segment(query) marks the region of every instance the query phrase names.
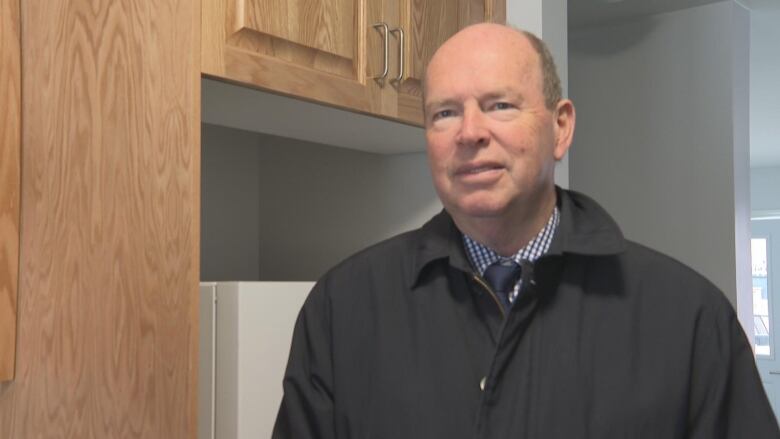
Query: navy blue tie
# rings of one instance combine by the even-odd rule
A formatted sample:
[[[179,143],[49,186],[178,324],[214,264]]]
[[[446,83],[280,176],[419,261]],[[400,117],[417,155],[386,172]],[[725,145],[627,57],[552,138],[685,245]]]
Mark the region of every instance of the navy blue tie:
[[[511,306],[509,298],[521,274],[521,266],[511,260],[497,261],[491,265],[485,270],[484,275],[485,279],[496,294],[499,300],[507,311]]]

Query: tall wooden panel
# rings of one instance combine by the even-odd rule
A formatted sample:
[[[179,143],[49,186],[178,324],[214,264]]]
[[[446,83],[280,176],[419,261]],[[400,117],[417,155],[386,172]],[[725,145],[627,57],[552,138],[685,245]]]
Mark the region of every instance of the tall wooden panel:
[[[19,0],[0,0],[0,382],[12,379],[14,375],[16,340],[16,324],[19,244],[19,213],[21,104],[20,33]]]
[[[364,112],[374,112],[379,108],[379,86],[370,78],[382,71],[382,33],[373,28],[374,23],[381,21],[381,0],[203,0],[203,25],[202,64],[203,72],[209,75],[297,97]]]
[[[196,427],[197,338],[199,235],[200,137],[199,2],[180,0],[64,1],[22,0],[22,138],[21,245],[17,366],[15,381],[0,388],[0,438],[195,438]]]
[[[505,19],[505,0],[398,0],[400,23],[405,32],[404,65],[403,79],[396,87],[398,91],[397,113],[400,119],[422,125],[422,82],[426,66],[436,50],[440,45],[459,30],[469,25],[486,21],[504,23]]]

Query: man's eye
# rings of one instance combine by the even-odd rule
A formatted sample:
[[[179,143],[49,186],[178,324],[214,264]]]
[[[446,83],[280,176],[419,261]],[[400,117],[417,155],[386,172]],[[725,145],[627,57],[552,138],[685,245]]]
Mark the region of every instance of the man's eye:
[[[443,110],[434,114],[433,119],[436,120],[443,118],[450,117],[455,113],[451,110]]]
[[[499,102],[495,104],[494,105],[494,109],[499,110],[504,110],[513,108],[513,107],[510,103],[504,102]]]

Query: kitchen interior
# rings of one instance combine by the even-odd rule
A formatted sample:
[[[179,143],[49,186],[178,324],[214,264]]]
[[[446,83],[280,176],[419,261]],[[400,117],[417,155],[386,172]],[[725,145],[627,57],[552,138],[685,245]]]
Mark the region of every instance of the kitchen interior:
[[[420,225],[442,207],[429,181],[420,116],[420,80],[424,63],[442,40],[470,22],[506,17],[507,22],[536,31],[550,44],[570,93],[583,109],[601,104],[593,65],[631,58],[630,49],[661,30],[697,23],[698,38],[678,46],[692,52],[703,47],[731,64],[732,52],[706,40],[727,32],[743,36],[740,20],[776,6],[772,0],[575,1],[536,1],[445,1],[345,1],[318,19],[334,21],[332,37],[324,43],[292,24],[297,19],[282,1],[205,0],[186,6],[161,1],[148,10],[63,5],[49,10],[21,0],[22,65],[28,72],[22,85],[22,178],[17,360],[15,377],[0,384],[0,437],[268,437],[281,393],[280,381],[295,315],[313,282],[332,265],[369,244]],[[736,120],[744,103],[730,95],[733,77],[717,77],[707,86],[728,91],[715,107],[735,108],[726,114],[704,112],[688,122],[714,117],[722,123],[710,145],[715,153],[681,158],[677,153],[621,155],[622,171],[600,156],[624,152],[598,149],[599,135],[619,145],[636,132],[617,132],[586,110],[578,115],[582,132],[556,178],[560,184],[591,193],[610,208],[633,238],[666,250],[714,279],[750,322],[750,307],[738,293],[739,264],[749,264],[733,239],[714,251],[705,240],[741,227],[733,212],[745,215],[738,197],[708,215],[713,228],[697,233],[649,227],[646,214],[615,187],[648,187],[644,195],[663,208],[676,204],[645,164],[668,168],[665,181],[696,178],[697,186],[676,188],[681,199],[711,199],[725,188],[742,193],[749,185],[747,155],[740,163],[737,148],[747,148]],[[614,96],[640,87],[628,78],[610,78]],[[596,50],[588,43],[614,35],[613,30],[629,39],[614,41],[609,50]],[[85,26],[116,33],[116,41],[79,31]],[[697,208],[676,210],[696,224],[703,213]],[[692,165],[699,158],[716,172]],[[121,49],[101,51],[109,41]],[[194,299],[194,283],[200,283],[199,300]],[[676,247],[684,236],[691,248]],[[62,43],[61,29],[73,29]],[[696,250],[729,257],[715,259]]]
[[[424,151],[424,134],[416,121],[369,116],[203,78],[202,162],[203,166],[201,260],[202,305],[221,293],[234,298],[224,319],[233,322],[227,332],[240,341],[244,330],[253,337],[245,360],[234,346],[229,352],[230,361],[217,355],[210,379],[218,390],[228,388],[232,400],[244,402],[229,406],[228,415],[199,418],[205,431],[217,431],[215,437],[239,437],[250,432],[269,433],[281,392],[279,381],[284,367],[287,343],[279,343],[276,355],[262,354],[257,338],[269,333],[269,345],[289,338],[296,313],[313,282],[331,266],[351,254],[375,242],[421,225],[441,208],[429,180]],[[593,65],[612,50],[624,53],[667,26],[687,28],[676,36],[683,39],[698,26],[708,32],[720,21],[756,15],[773,6],[764,3],[738,4],[731,2],[696,0],[685,2],[577,2],[568,6],[568,60],[569,94],[585,109],[583,140],[575,139],[568,167],[559,170],[558,182],[600,197],[610,205],[633,238],[664,249],[705,272],[731,263],[732,278],[738,268],[733,255],[722,262],[674,245],[680,238],[664,229],[655,235],[646,225],[646,216],[636,214],[635,204],[603,185],[636,177],[629,164],[623,174],[616,174],[599,158],[613,153],[594,145],[609,131],[590,115],[600,111],[605,102],[587,90],[592,84]],[[630,37],[613,47],[593,48],[594,35],[616,33]],[[737,293],[728,283],[731,277],[715,272],[724,289],[737,307]],[[288,320],[280,322],[280,281],[291,282],[283,293]],[[724,206],[724,221],[733,227],[735,206]],[[718,230],[718,220],[706,219],[715,225],[701,233],[703,241]],[[712,133],[711,137],[741,136],[736,130]],[[609,87],[636,87],[612,77]],[[255,318],[272,306],[276,319]],[[249,312],[240,302],[251,296],[256,308]],[[662,153],[670,162],[683,160],[668,149]],[[685,199],[703,188],[693,186],[679,195]],[[211,335],[202,333],[202,341],[219,340],[218,329]],[[673,204],[667,193],[648,196],[663,197],[658,204]],[[652,86],[684,80],[671,76]],[[597,180],[585,175],[589,170],[599,169]],[[648,181],[640,177],[631,186],[647,186]],[[669,171],[685,177],[689,168]],[[730,161],[713,165],[731,167],[740,165]],[[219,369],[231,371],[228,378],[219,376]],[[255,410],[264,403],[265,419]],[[268,367],[262,375],[253,372],[259,367]],[[379,40],[383,31],[379,27],[373,37]],[[219,414],[219,404],[206,409]],[[646,143],[660,142],[659,138],[650,136]],[[241,391],[258,398],[252,403]],[[714,184],[705,175],[702,185]],[[253,323],[242,328],[242,318]],[[724,152],[735,146],[723,144]],[[638,157],[625,156],[628,163]],[[215,312],[206,305],[205,313]],[[725,181],[718,185],[738,184]],[[398,43],[391,32],[391,42]]]

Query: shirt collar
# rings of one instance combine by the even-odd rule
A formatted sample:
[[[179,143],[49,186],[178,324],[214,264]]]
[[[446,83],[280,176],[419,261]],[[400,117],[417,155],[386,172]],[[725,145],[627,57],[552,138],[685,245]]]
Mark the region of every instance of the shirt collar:
[[[545,257],[560,256],[567,254],[577,254],[587,256],[603,256],[619,254],[625,251],[627,244],[618,226],[605,210],[590,198],[577,192],[556,188],[557,198],[557,206],[560,212],[559,223]],[[411,287],[419,283],[430,265],[436,261],[447,260],[452,267],[468,273],[472,268],[464,249],[461,232],[457,228],[448,213],[444,209],[417,231],[416,250],[409,266]]]
[[[549,249],[555,233],[560,221],[560,215],[558,207],[556,205],[553,211],[545,225],[529,243],[512,256],[508,257],[504,257],[500,255],[492,249],[478,242],[466,234],[463,234],[463,242],[470,262],[480,275],[484,275],[485,270],[491,265],[496,262],[508,259],[512,260],[520,266],[523,260],[533,262],[546,253]]]

